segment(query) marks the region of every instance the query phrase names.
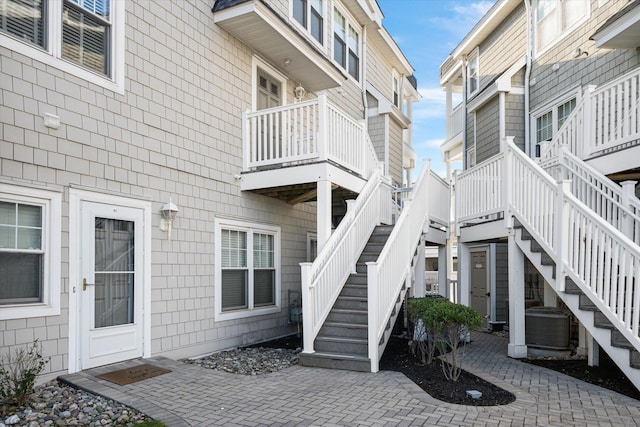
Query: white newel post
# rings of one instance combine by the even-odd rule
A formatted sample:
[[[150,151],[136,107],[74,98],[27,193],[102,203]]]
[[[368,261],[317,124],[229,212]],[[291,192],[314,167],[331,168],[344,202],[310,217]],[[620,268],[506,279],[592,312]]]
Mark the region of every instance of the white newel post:
[[[321,180],[317,182],[317,236],[318,254],[320,252],[328,240],[331,234],[332,220],[331,218],[332,206],[331,182],[327,180]]]
[[[368,299],[368,353],[371,364],[371,372],[378,372],[378,343],[377,336],[378,314],[378,286],[377,282],[378,262],[366,262],[367,267]]]
[[[311,301],[312,295],[310,287],[310,275],[312,263],[308,262],[300,263],[301,271],[301,287],[302,307],[303,329],[303,353],[314,353],[313,344],[314,339],[313,334],[313,302]]]
[[[513,217],[511,214],[512,186],[512,182],[510,170],[511,169],[512,155],[511,148],[514,141],[514,136],[507,136],[501,140],[501,144],[500,151],[504,154],[502,175],[504,182],[504,195],[503,199],[504,207],[504,223],[506,228],[513,228]]]
[[[516,243],[515,231],[511,230],[508,237],[508,267],[509,289],[509,333],[508,356],[514,358],[523,358],[527,356],[527,349],[525,337],[525,293],[524,272],[525,258],[523,253]]]
[[[595,99],[593,93],[597,87],[594,85],[588,85],[583,94],[585,98],[583,105],[583,120],[582,124],[583,136],[582,138],[583,144],[576,144],[575,151],[574,153],[578,158],[583,159],[589,154],[595,150],[596,124],[595,116],[593,117],[593,106]],[[601,140],[599,144],[603,144]]]
[[[626,208],[630,208],[630,201],[632,197],[635,197],[635,188],[637,181],[625,181],[621,183],[622,191],[622,197],[621,204]],[[624,213],[622,228],[621,232],[635,242],[634,229],[634,222],[632,217]]]
[[[248,171],[249,167],[250,158],[249,158],[251,151],[251,140],[249,132],[248,119],[248,111],[242,111],[242,129],[243,151],[243,171]]]

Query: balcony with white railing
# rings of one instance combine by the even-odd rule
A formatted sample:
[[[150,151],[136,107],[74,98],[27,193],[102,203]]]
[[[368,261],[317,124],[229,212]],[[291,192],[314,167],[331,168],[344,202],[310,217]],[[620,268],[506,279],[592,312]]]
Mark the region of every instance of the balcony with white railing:
[[[301,202],[313,199],[313,189],[317,181],[326,180],[348,192],[359,193],[378,164],[377,156],[369,138],[364,120],[354,120],[328,101],[324,94],[315,99],[279,107],[243,113],[243,170],[241,176],[241,189],[266,194],[291,202]]]
[[[557,156],[561,147],[565,147],[579,158],[593,164],[604,173],[623,170],[625,161],[631,161],[630,166],[638,166],[633,157],[639,153],[625,151],[622,157],[613,158],[612,155],[626,149],[640,147],[640,67],[612,81],[600,86],[588,86],[574,110],[556,134],[550,143],[544,145],[541,150],[541,158],[545,160]]]

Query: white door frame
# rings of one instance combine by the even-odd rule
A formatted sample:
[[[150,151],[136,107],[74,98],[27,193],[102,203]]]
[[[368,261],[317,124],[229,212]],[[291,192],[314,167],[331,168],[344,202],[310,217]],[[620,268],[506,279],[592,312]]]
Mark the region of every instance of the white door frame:
[[[80,231],[81,219],[81,207],[83,202],[90,202],[107,204],[139,209],[143,210],[143,250],[144,258],[142,268],[143,272],[142,291],[142,310],[143,358],[151,357],[151,230],[152,224],[151,219],[152,205],[150,201],[139,200],[71,188],[69,192],[69,281],[68,285],[69,305],[69,332],[68,337],[69,349],[68,372],[73,373],[84,369],[82,365],[81,340],[80,294],[82,287],[81,266],[80,261],[81,235]]]

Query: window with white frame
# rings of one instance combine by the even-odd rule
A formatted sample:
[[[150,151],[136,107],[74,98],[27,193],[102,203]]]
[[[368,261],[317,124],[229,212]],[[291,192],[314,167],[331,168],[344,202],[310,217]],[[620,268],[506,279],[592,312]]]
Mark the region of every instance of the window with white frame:
[[[57,315],[60,311],[60,248],[61,194],[52,192],[7,185],[0,185],[0,319],[4,319],[50,315]]]
[[[317,234],[315,233],[308,232],[307,235],[307,262],[313,262],[317,256],[318,245],[317,238]]]
[[[312,37],[321,44],[324,45],[324,0],[292,0],[292,14],[294,19],[311,34]]]
[[[0,0],[0,45],[20,52],[77,76],[116,90],[121,86],[123,91],[124,49],[124,2],[109,0]]]
[[[536,50],[540,52],[563,38],[566,33],[573,29],[577,25],[586,19],[589,15],[590,2],[585,1],[567,0],[538,0],[535,8],[536,20],[536,26],[535,30],[536,38]]]
[[[568,117],[576,107],[576,98],[574,97],[568,99],[565,98],[557,104],[547,108],[534,115],[535,123],[535,130],[536,150],[539,150],[539,143],[545,141],[550,141],[556,133],[562,126]],[[540,154],[538,151],[536,154]]]
[[[270,313],[279,310],[279,263],[280,229],[276,227],[245,223],[233,220],[216,220],[216,313],[219,320],[229,319]]]
[[[356,26],[351,20],[347,18],[347,15],[334,7],[333,34],[333,53],[334,59],[350,76],[359,82],[360,76],[360,34]]]
[[[393,99],[393,103],[396,107],[400,108],[402,102],[401,97],[401,82],[399,74],[394,70],[393,72],[392,83]]]
[[[479,53],[477,48],[471,55],[468,59],[467,68],[467,94],[472,95],[476,93],[479,89],[480,84],[479,73]]]

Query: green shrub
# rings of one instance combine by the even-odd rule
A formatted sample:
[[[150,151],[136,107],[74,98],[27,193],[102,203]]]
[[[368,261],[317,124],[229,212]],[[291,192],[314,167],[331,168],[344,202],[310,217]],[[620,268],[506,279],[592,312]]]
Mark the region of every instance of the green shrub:
[[[41,373],[45,366],[47,361],[43,359],[41,347],[36,339],[30,346],[21,347],[0,357],[0,399],[1,399],[12,405],[23,406],[28,401],[29,397],[33,392],[37,376]]]
[[[416,329],[412,346],[412,351],[425,363],[429,364],[433,362],[437,351],[440,356],[444,375],[448,380],[457,381],[461,373],[467,334],[469,330],[480,327],[482,323],[482,318],[476,311],[469,307],[452,303],[443,299],[428,297],[408,299],[407,312]],[[418,325],[422,325],[422,331]]]

